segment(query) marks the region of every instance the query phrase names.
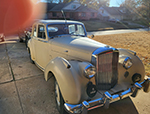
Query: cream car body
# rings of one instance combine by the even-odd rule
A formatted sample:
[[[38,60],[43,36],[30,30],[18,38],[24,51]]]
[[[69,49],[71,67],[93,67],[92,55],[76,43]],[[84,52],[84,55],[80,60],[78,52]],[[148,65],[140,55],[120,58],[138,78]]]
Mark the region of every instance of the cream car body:
[[[35,62],[38,67],[44,72],[45,79],[46,81],[53,75],[57,81],[61,93],[64,100],[66,109],[72,113],[75,113],[78,109],[82,110],[81,107],[84,107],[89,110],[94,108],[93,106],[97,105],[101,102],[102,106],[106,104],[106,101],[113,102],[120,99],[128,96],[134,93],[134,90],[137,89],[141,85],[137,86],[140,83],[133,85],[136,81],[144,83],[145,71],[144,66],[139,58],[137,57],[135,52],[129,50],[123,49],[116,49],[106,45],[93,40],[86,37],[87,35],[84,25],[80,22],[74,21],[50,20],[42,20],[33,24],[31,38],[28,43],[28,49],[30,54],[31,60]],[[94,77],[88,79],[85,75],[85,70],[88,65],[93,65],[96,69],[97,72]],[[110,82],[115,81],[105,89],[105,84],[98,84],[106,76],[108,77],[104,81],[108,80]],[[132,64],[130,68],[125,68],[124,65],[125,59],[132,59]],[[103,69],[101,72],[99,68],[100,66],[100,62],[96,62],[102,58],[105,62],[101,68]],[[90,89],[90,85],[91,81],[93,89],[90,93],[87,93],[88,89]],[[114,98],[112,95],[119,92],[121,96]],[[114,64],[116,70],[113,72],[111,64]],[[59,30],[63,30],[53,36],[52,34],[59,31]],[[110,60],[109,57],[112,58],[110,63],[106,63]],[[112,76],[109,80],[109,72]],[[64,31],[68,31],[68,34],[64,33]],[[100,74],[102,75],[101,79],[99,79]],[[127,90],[131,87],[133,90]],[[102,54],[104,57],[98,56]],[[94,87],[98,87],[96,91]],[[92,98],[89,94],[93,95]],[[110,55],[106,57],[105,55]],[[111,67],[109,71],[109,66]],[[115,76],[113,73],[116,73]],[[121,92],[125,91],[126,93]],[[105,74],[101,73],[105,72]]]

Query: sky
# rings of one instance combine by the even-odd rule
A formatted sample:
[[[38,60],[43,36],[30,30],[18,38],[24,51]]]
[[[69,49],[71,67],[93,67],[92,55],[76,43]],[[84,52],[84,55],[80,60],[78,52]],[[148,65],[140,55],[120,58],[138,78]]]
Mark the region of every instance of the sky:
[[[124,0],[110,0],[110,7],[114,6],[115,7],[119,7],[120,5]]]

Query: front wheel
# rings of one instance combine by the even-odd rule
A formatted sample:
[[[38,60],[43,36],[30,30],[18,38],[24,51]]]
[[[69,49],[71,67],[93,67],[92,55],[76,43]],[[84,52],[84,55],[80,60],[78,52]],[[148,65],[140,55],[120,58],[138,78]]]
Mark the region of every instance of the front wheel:
[[[64,108],[64,101],[60,91],[59,86],[55,78],[55,82],[53,83],[55,83],[54,88],[55,86],[55,96],[56,106],[60,114],[68,114]]]

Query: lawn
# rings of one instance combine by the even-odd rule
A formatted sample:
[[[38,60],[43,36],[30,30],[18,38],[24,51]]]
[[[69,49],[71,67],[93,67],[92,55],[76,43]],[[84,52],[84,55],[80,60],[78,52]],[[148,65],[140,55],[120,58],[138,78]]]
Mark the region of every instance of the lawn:
[[[137,32],[135,33],[128,33],[112,35],[97,36],[96,35],[93,39],[97,41],[101,42],[116,48],[124,48],[129,49],[135,51],[142,61],[145,67],[147,77],[148,76],[150,76],[150,32]]]
[[[134,25],[128,25],[125,23],[117,23],[105,21],[96,20],[93,20],[89,21],[80,21],[84,23],[86,28],[88,32],[91,31],[107,30],[114,29],[129,29],[136,28],[140,28],[140,26]]]

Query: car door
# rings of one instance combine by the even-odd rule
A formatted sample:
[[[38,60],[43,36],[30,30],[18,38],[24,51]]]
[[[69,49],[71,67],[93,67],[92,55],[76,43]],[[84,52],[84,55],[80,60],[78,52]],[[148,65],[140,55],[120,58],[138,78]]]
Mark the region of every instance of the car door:
[[[48,37],[45,36],[47,36],[46,34],[46,30],[45,32],[46,28],[44,24],[38,24],[37,33],[37,38],[35,38],[35,48],[36,58],[36,62],[41,69],[44,70],[44,69],[48,63],[50,59],[50,57],[49,52],[50,54],[50,49],[48,41]]]
[[[34,24],[32,28],[31,39],[31,44],[32,44],[30,48],[31,48],[30,51],[32,51],[32,56],[34,61],[36,62],[36,56],[35,51],[35,47],[37,36],[37,24]]]

